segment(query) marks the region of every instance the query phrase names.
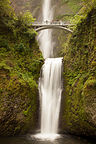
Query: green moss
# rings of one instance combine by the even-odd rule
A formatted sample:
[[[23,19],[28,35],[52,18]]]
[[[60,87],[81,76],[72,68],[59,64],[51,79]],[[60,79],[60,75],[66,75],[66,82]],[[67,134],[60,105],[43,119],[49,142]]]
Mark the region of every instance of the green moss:
[[[31,107],[30,105],[27,109],[28,110],[23,111],[23,113],[26,117],[27,116],[29,111]]]
[[[90,79],[92,80],[87,80],[84,86],[85,89],[86,87],[89,88],[94,88],[95,90],[96,86],[96,79]]]
[[[43,63],[43,58],[41,52],[39,51],[39,47],[37,42],[35,38],[36,34],[37,34],[34,29],[30,29],[29,27],[30,23],[34,21],[33,17],[32,17],[31,13],[27,12],[26,14],[20,15],[17,17],[13,16],[11,17],[9,13],[8,16],[4,8],[2,11],[6,14],[0,13],[0,65],[0,116],[1,120],[0,131],[0,135],[5,136],[10,136],[19,134],[23,134],[29,130],[30,128],[33,129],[35,128],[37,124],[38,106],[38,83],[37,83],[39,76],[41,67]],[[1,7],[1,4],[3,1],[0,4]]]
[[[11,68],[4,62],[6,61],[2,61],[0,64],[0,69],[4,69],[8,71],[11,71]]]
[[[70,133],[78,135],[94,136],[95,138],[96,132],[95,134],[96,128],[95,116],[96,110],[95,112],[96,105],[95,101],[96,97],[96,67],[95,63],[96,59],[96,49],[95,51],[96,43],[96,37],[94,36],[96,28],[95,24],[96,22],[96,10],[93,5],[90,10],[86,12],[86,16],[85,16],[79,21],[73,34],[68,41],[68,42],[62,51],[62,55],[64,55],[64,79],[66,83],[65,84],[65,101],[63,119],[62,127]]]
[[[16,128],[15,126],[14,134],[17,134],[20,130],[21,129],[19,124]]]

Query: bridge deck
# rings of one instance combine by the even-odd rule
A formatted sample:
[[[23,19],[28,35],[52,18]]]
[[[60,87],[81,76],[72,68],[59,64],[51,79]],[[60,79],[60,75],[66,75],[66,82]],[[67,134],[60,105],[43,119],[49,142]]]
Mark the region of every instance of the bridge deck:
[[[35,27],[39,27],[44,26],[42,27],[49,26],[73,26],[73,24],[53,24],[55,23],[49,24],[45,24],[41,23],[41,24],[34,23],[31,25]]]
[[[62,21],[58,22],[52,22],[46,21],[44,22],[36,22],[31,24],[33,25],[29,26],[35,28],[36,31],[38,32],[45,29],[58,29],[56,28],[61,29],[68,31],[72,33],[73,31],[70,29],[68,28],[72,26],[75,24],[66,24],[63,22]],[[69,27],[68,27],[68,26],[69,26]]]

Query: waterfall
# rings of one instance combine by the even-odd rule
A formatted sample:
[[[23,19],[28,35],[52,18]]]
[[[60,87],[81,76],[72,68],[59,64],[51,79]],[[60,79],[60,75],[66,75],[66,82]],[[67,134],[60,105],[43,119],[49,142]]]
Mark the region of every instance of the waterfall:
[[[44,139],[53,140],[60,136],[56,133],[58,133],[58,124],[60,108],[61,98],[62,88],[61,84],[61,80],[62,62],[62,58],[47,58],[45,61],[44,65],[42,67],[41,77],[39,79],[39,91],[41,106],[41,133],[36,135],[35,137],[37,138]]]
[[[52,58],[53,56],[53,49],[52,34],[52,30],[43,30],[45,31],[41,31],[38,38],[40,43],[40,49],[42,52],[44,59],[45,57],[45,62],[42,68],[41,76],[39,80],[39,91],[41,107],[41,133],[36,135],[37,138],[48,139],[54,140],[58,135],[58,124],[60,108],[61,96],[62,89],[61,88],[61,74],[62,62],[62,58]],[[52,21],[53,15],[53,10],[51,7],[51,0],[44,0],[43,5],[43,11],[42,9],[43,15],[42,13],[43,20],[42,20],[43,22],[48,21]]]
[[[52,30],[44,30],[42,31],[41,31],[38,37],[38,40],[40,44],[40,49],[42,52],[44,58],[54,57],[53,56],[53,49],[52,34]],[[42,14],[42,23],[46,23],[46,21],[50,21],[51,22],[53,18],[53,9],[51,7],[51,0],[43,0],[44,2],[43,1]]]
[[[42,75],[39,82],[40,95],[41,103],[41,133],[44,134],[57,134],[58,130],[58,123],[60,107],[61,95],[61,70],[62,62],[62,58],[49,58],[45,60],[45,64],[43,66],[42,71]]]

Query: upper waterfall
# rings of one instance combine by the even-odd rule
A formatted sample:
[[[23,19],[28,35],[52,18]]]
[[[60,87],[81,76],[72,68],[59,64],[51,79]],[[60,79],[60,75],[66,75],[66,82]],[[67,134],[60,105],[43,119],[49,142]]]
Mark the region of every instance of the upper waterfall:
[[[45,59],[51,57],[53,57],[53,49],[52,34],[52,30],[43,30],[45,31],[41,31],[38,37],[38,38],[40,45],[40,49],[42,52],[43,56]],[[51,0],[43,0],[42,13],[42,20],[43,22],[48,21],[52,21],[53,17],[53,10],[51,6]]]

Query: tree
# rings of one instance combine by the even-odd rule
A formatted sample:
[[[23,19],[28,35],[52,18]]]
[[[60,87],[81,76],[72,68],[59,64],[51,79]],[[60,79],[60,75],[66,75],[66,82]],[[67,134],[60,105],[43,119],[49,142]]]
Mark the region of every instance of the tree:
[[[4,16],[9,17],[15,17],[15,14],[13,9],[10,4],[11,3],[10,0],[0,0],[0,17],[6,17]]]

